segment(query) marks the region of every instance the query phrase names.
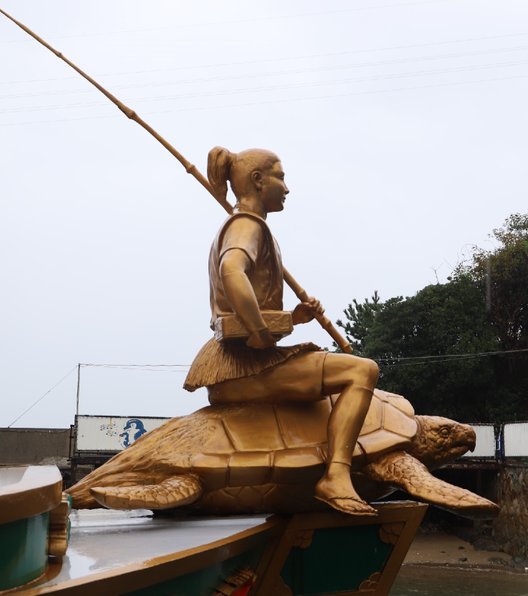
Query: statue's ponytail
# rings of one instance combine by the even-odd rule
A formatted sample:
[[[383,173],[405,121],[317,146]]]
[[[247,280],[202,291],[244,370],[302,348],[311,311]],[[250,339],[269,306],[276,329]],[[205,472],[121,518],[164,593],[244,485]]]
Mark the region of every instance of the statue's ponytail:
[[[214,190],[221,198],[225,199],[227,196],[227,181],[230,177],[230,170],[236,156],[228,150],[222,147],[217,146],[212,149],[208,155],[207,173],[208,179]]]

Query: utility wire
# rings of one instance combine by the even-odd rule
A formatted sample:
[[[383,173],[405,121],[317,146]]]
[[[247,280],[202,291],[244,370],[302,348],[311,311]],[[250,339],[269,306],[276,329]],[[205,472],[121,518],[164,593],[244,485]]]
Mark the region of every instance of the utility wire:
[[[410,0],[399,3],[383,4],[372,4],[369,2],[366,6],[304,13],[298,13],[265,15],[261,13],[258,17],[254,17],[243,19],[230,19],[226,21],[202,21],[191,23],[175,25],[171,25],[164,27],[147,28],[125,31],[110,31],[95,33],[79,33],[57,36],[54,40],[73,38],[110,36],[114,39],[116,35],[128,34],[145,33],[161,31],[173,32],[177,30],[188,30],[197,28],[230,26],[255,22],[261,23],[265,21],[270,21],[318,17],[329,15],[335,15],[344,13],[357,12],[379,9],[407,7],[416,5],[420,6],[433,3],[444,3],[450,0]],[[22,41],[18,38],[4,41],[1,45],[19,43]]]
[[[246,61],[239,61],[203,64],[181,65],[177,67],[118,72],[96,73],[100,77],[127,76],[137,74],[165,73],[174,71],[189,70],[195,71],[201,69],[209,68],[214,69],[225,67],[242,66],[269,63],[286,62],[306,59],[311,60],[322,58],[335,57],[356,54],[412,49],[446,45],[498,39],[524,37],[528,36],[528,31],[526,33],[473,37],[415,44],[388,46],[378,48],[358,49],[345,51],[292,56],[285,56],[274,58],[257,59]],[[65,80],[78,80],[77,76],[52,77],[54,78],[0,81],[0,85],[29,84]]]
[[[411,357],[381,358],[374,358],[377,362],[382,363],[389,367],[400,366],[418,366],[462,360],[522,353],[528,353],[528,348],[522,349],[459,354],[430,355]],[[174,372],[184,372],[191,367],[187,364],[123,364],[101,363],[80,363],[69,370],[67,374],[63,377],[9,424],[7,428],[9,428],[19,420],[39,403],[75,371],[80,367],[108,368],[109,369],[126,369],[146,370],[156,372],[173,368],[178,369]]]
[[[463,52],[410,57],[332,65],[311,66],[307,67],[266,72],[266,77],[275,76],[279,77],[292,75],[336,71],[375,66],[392,65],[469,57],[491,54],[507,53],[528,50],[527,44],[519,46]],[[243,79],[261,79],[263,75],[261,71],[252,73],[205,76],[195,78],[174,80],[166,80],[156,83],[148,82],[121,84],[116,84],[112,87],[117,90],[187,85],[195,83],[202,83],[225,82]],[[81,94],[93,94],[93,89],[86,86],[81,88],[52,90],[33,92],[21,92],[0,95],[0,100]],[[511,62],[497,64],[511,65]],[[475,67],[488,66],[484,65],[472,65]],[[149,74],[156,71],[144,71]],[[438,71],[430,71],[433,75]],[[419,71],[419,75],[425,71]],[[403,75],[411,73],[399,73]],[[385,75],[374,75],[377,77]]]
[[[401,362],[406,364],[428,364],[437,361],[449,361],[509,354],[524,353],[528,352],[528,348],[520,349],[496,351],[456,354],[431,355],[408,357],[380,358],[372,358],[378,362],[384,362],[397,364]],[[81,363],[80,367],[93,367],[123,369],[166,369],[171,368],[190,369],[190,364],[121,364],[99,363]]]
[[[130,370],[140,370],[146,372],[187,372],[191,365],[183,364],[119,364],[97,363],[79,363],[80,368],[86,367],[111,369]]]
[[[76,364],[71,370],[54,385],[25,410],[16,418],[9,424],[7,428],[9,428],[27,413],[32,409],[50,393],[58,386],[71,374],[78,368]]]
[[[387,73],[370,75],[365,77],[341,78],[337,79],[275,84],[253,87],[240,87],[232,89],[218,90],[207,92],[199,91],[164,95],[139,97],[134,101],[143,102],[178,101],[176,100],[238,95],[256,93],[260,94],[269,92],[343,85],[354,83],[359,83],[397,79],[412,78],[462,72],[467,72],[524,65],[528,64],[528,59],[490,63],[477,65],[455,66],[433,70],[410,71],[401,73]],[[19,106],[0,110],[0,114],[6,114],[84,108],[89,108],[105,106],[106,102],[99,100],[90,102],[82,101],[77,103],[28,106]]]
[[[507,350],[485,352],[458,354],[432,355],[409,357],[379,358],[373,357],[374,361],[384,364],[389,367],[400,366],[417,366],[456,361],[504,355],[524,353],[528,353],[528,348],[523,349]]]
[[[427,359],[431,359],[440,357],[448,359],[453,359],[470,356],[488,356],[506,354],[515,353],[528,352],[528,347],[523,349],[504,350],[496,351],[492,351],[472,353],[457,354],[433,355],[420,356],[410,357],[402,357],[398,360],[408,360]]]
[[[523,74],[466,81],[460,81],[445,83],[436,83],[416,86],[394,87],[385,89],[365,90],[313,96],[304,96],[292,98],[281,98],[233,104],[198,106],[174,108],[164,110],[144,111],[145,115],[152,115],[193,111],[206,111],[250,107],[260,105],[286,103],[305,101],[324,100],[365,95],[372,95],[405,91],[412,91],[483,83],[496,82],[527,78],[528,76]],[[52,124],[60,122],[72,122],[110,118],[114,118],[113,111],[111,115],[101,115],[70,118],[63,118],[4,123],[0,123],[0,127],[42,124]],[[103,106],[102,102],[99,107]]]
[[[126,367],[135,368],[133,367],[141,368],[160,367],[158,368],[167,367],[187,367],[191,366],[187,364],[124,364],[102,363],[79,363],[81,367],[98,367],[117,368]]]
[[[183,369],[174,371],[175,372],[185,372],[191,365],[179,364],[108,364],[86,363],[80,363],[76,365],[64,376],[41,396],[26,409],[7,426],[8,429],[19,420],[39,403],[75,371],[80,367],[101,367],[108,368],[131,369],[139,369],[156,371],[161,372],[159,369],[165,370],[168,368],[178,368]]]

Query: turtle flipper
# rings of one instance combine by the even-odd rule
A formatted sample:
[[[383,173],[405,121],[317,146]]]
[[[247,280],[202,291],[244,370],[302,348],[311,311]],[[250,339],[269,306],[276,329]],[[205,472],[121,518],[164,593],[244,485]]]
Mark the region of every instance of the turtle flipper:
[[[106,507],[116,509],[134,509],[138,508],[155,509],[168,509],[193,503],[201,497],[203,491],[203,487],[198,476],[191,474],[186,474],[172,477],[158,484],[126,486],[111,486],[90,488],[90,492],[97,502]]]
[[[496,504],[465,489],[452,485],[433,476],[425,465],[406,452],[398,451],[386,455],[365,467],[364,473],[372,480],[389,484],[396,488],[403,490],[415,497],[436,505],[470,517],[493,517],[500,511]]]

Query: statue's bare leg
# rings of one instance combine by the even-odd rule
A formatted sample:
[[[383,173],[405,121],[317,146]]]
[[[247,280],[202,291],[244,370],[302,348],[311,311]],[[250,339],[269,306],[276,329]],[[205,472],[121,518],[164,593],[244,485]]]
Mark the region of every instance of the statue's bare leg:
[[[323,393],[340,393],[329,420],[328,427],[328,462],[326,472],[315,488],[315,497],[336,509],[345,513],[363,515],[376,514],[376,511],[360,498],[352,484],[350,468],[353,451],[370,404],[378,376],[378,367],[374,361],[343,354],[328,354],[323,368]]]
[[[280,403],[284,401],[301,402],[320,400],[324,395],[340,394],[330,416],[328,424],[328,462],[326,472],[316,486],[315,496],[337,510],[350,514],[376,514],[375,510],[360,499],[352,484],[350,473],[350,465],[354,448],[369,407],[378,376],[378,367],[374,361],[350,355],[309,351],[258,375],[224,382],[208,390],[211,404],[246,402],[251,403]]]

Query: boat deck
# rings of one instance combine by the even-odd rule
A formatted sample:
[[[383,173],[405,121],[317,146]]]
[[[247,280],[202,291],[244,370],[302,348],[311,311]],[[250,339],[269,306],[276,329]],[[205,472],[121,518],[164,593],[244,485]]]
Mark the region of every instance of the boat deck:
[[[129,590],[134,588],[134,577],[143,571],[156,573],[163,580],[163,567],[172,567],[174,574],[174,564],[182,570],[191,572],[203,565],[204,557],[214,563],[216,559],[225,557],[228,550],[231,555],[239,554],[237,546],[260,536],[268,535],[277,522],[267,521],[264,515],[221,517],[196,517],[174,518],[153,517],[149,510],[122,511],[97,509],[71,512],[71,537],[67,552],[61,563],[56,562],[50,565],[45,577],[31,585],[26,585],[21,591],[26,595],[54,593],[94,593],[95,586],[99,584],[98,595],[117,593],[113,591],[116,583]]]
[[[177,552],[202,547],[206,544],[222,540],[265,523],[266,516],[173,519],[153,518],[151,512],[146,510],[125,511],[99,510],[91,510],[71,511],[72,529],[71,540],[59,574],[45,585],[51,586],[70,580],[76,580],[97,573],[137,563],[145,563],[145,552],[151,560]]]
[[[200,596],[238,593],[236,586],[259,596],[275,593],[304,593],[302,586],[313,585],[312,593],[334,593],[387,595],[427,506],[410,502],[393,502],[378,505],[380,513],[378,517],[345,516],[334,511],[278,516],[259,515],[220,517],[153,517],[150,511],[81,510],[71,512],[72,531],[68,550],[61,562],[51,562],[44,577],[18,590],[28,596],[47,594],[152,596],[174,594]]]

